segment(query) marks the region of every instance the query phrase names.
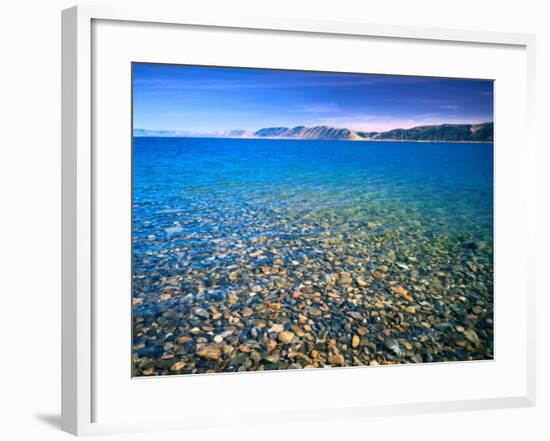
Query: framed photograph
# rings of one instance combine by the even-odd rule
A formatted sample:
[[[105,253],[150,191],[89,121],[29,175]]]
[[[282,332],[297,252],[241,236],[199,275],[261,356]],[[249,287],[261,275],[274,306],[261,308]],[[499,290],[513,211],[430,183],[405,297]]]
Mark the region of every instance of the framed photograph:
[[[533,405],[535,400],[534,270],[534,197],[533,89],[534,37],[527,35],[292,20],[190,17],[181,12],[122,11],[108,8],[74,7],[63,12],[63,339],[62,418],[64,430],[76,434],[188,428],[229,424],[246,419],[294,421]]]

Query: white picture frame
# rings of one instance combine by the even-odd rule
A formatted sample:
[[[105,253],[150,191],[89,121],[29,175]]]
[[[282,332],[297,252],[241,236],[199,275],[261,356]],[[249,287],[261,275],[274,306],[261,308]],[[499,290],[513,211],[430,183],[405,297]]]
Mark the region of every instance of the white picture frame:
[[[524,344],[525,365],[520,380],[526,385],[522,393],[500,396],[484,396],[474,399],[456,399],[426,400],[421,396],[414,402],[401,402],[362,406],[338,406],[324,410],[305,408],[286,416],[288,420],[340,418],[513,407],[533,406],[535,402],[535,317],[534,250],[535,194],[534,85],[535,39],[533,35],[391,26],[355,23],[320,22],[272,18],[190,17],[184,9],[167,11],[134,9],[126,11],[108,7],[78,6],[63,11],[62,18],[62,316],[62,429],[76,435],[181,428],[228,423],[221,417],[209,422],[199,417],[193,419],[173,418],[161,421],[153,418],[149,421],[132,422],[127,418],[110,418],[104,422],[96,419],[97,407],[96,395],[97,377],[94,368],[98,348],[93,336],[99,313],[93,294],[95,279],[94,265],[95,239],[94,211],[98,203],[93,181],[99,170],[93,154],[94,107],[95,99],[93,91],[96,72],[93,64],[95,47],[93,26],[95,22],[153,24],[158,27],[179,25],[205,28],[212,32],[225,29],[284,32],[286,37],[308,34],[363,38],[396,39],[412,42],[449,43],[480,45],[489,49],[514,48],[525,53],[525,92],[521,96],[525,106],[526,137],[522,151],[525,165],[525,195],[526,213],[524,223],[529,241],[525,285],[519,299],[524,303],[522,321],[525,325]],[[271,409],[254,416],[258,421],[269,418],[278,411]],[[333,370],[331,377],[342,375],[343,370]],[[355,376],[369,372],[356,370]],[[261,374],[260,378],[278,374]],[[202,375],[197,381],[206,381]]]

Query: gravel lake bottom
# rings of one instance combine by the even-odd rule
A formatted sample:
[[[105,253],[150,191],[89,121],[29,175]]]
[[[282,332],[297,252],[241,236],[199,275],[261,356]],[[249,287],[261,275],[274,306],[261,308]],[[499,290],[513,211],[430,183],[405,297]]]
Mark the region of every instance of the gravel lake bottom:
[[[132,294],[133,376],[143,376],[464,361],[493,359],[493,144],[323,141],[303,140],[135,137],[133,147]]]

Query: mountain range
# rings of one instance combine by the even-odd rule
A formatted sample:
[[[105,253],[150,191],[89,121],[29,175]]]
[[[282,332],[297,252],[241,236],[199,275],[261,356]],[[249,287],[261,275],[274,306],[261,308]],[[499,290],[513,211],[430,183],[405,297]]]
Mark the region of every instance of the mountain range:
[[[367,141],[429,141],[452,142],[493,142],[494,123],[490,122],[477,124],[448,124],[420,126],[407,129],[396,129],[380,132],[353,131],[346,128],[337,128],[323,125],[313,127],[297,126],[292,128],[282,127],[275,127],[263,128],[256,131],[238,130],[210,132],[134,129],[134,136],[139,137],[210,137],[233,138],[263,138],[317,140],[344,140]]]

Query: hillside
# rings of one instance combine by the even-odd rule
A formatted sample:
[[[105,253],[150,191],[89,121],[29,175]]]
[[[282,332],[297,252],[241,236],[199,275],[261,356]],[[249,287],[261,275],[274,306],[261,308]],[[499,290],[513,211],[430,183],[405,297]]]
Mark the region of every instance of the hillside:
[[[429,126],[421,126],[408,129],[396,129],[384,132],[369,132],[371,133],[357,132],[358,136],[364,139],[381,140],[394,140],[435,141],[458,141],[481,142],[493,142],[493,123],[483,123],[481,124],[448,124]]]
[[[254,137],[268,137],[289,138],[306,139],[329,140],[339,140],[354,139],[353,132],[345,128],[337,128],[326,126],[307,127],[303,126],[298,126],[290,129],[285,127],[267,128],[259,130],[254,133]]]
[[[346,128],[338,128],[327,126],[317,126],[313,127],[297,126],[292,128],[284,127],[275,127],[263,128],[254,132],[243,130],[238,130],[211,132],[199,132],[135,129],[134,136],[183,137],[210,137],[233,138],[261,138],[320,140],[397,141],[429,141],[452,142],[493,142],[493,136],[494,124],[491,122],[478,124],[450,124],[419,126],[408,129],[397,129],[381,132],[371,132],[353,131]]]

